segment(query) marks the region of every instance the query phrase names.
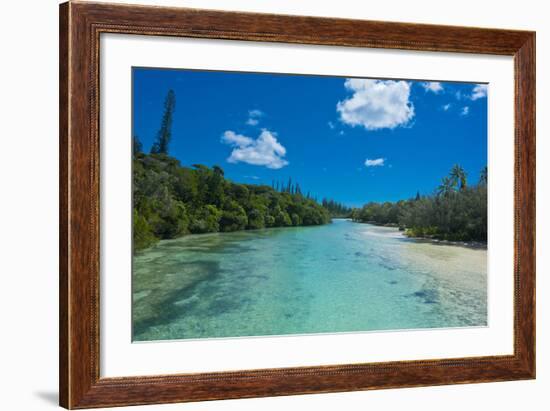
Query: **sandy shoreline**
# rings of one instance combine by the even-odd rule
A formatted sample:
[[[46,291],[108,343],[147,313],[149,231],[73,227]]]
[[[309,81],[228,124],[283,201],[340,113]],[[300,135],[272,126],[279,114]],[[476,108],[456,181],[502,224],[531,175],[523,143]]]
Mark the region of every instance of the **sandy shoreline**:
[[[459,246],[474,249],[482,249],[487,250],[487,243],[474,241],[454,241],[437,239],[433,238],[417,237],[408,236],[402,233],[403,238],[415,240],[421,242],[428,242],[437,245],[444,245]]]
[[[478,241],[455,241],[424,237],[407,236],[404,230],[399,230],[399,226],[396,224],[379,224],[372,222],[367,222],[365,223],[349,220],[361,224],[367,224],[380,227],[393,228],[397,229],[401,235],[403,239],[409,239],[421,242],[431,243],[437,245],[444,245],[459,246],[468,248],[473,249],[482,249],[487,250],[487,243]]]

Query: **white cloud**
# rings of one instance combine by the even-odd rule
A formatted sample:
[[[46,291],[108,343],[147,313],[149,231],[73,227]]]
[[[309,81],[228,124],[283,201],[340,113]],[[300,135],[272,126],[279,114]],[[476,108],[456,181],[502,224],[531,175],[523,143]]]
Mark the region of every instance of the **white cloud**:
[[[254,140],[252,138],[239,134],[234,133],[236,132],[230,131],[226,131],[222,136],[222,142],[239,147],[244,147],[253,144]]]
[[[436,94],[437,94],[442,91],[443,91],[443,87],[440,82],[425,82],[421,83],[421,84],[423,88],[424,88],[426,92],[430,91]]]
[[[283,158],[286,154],[286,148],[277,141],[276,134],[264,128],[257,139],[238,134],[230,130],[224,132],[221,139],[223,143],[233,146],[232,154],[226,159],[230,163],[237,163],[242,162],[253,165],[264,166],[271,169],[279,169],[289,164],[288,161]]]
[[[331,121],[330,122],[329,120],[328,125],[330,129],[334,129],[335,127],[334,123]]]
[[[488,84],[478,84],[473,88],[472,92],[471,97],[470,95],[471,100],[476,100],[482,98],[487,97]]]
[[[385,128],[393,128],[406,125],[414,116],[414,105],[409,101],[410,91],[410,84],[404,81],[357,79],[347,79],[344,87],[354,93],[351,97],[337,103],[337,110],[340,114],[340,120],[344,123],[353,126],[361,126],[368,130],[373,130]]]
[[[385,160],[384,158],[379,158],[375,159],[366,159],[364,164],[365,164],[366,167],[373,167],[380,166],[384,166]]]
[[[465,116],[469,114],[469,106],[465,106],[462,108],[461,115]]]
[[[264,116],[264,114],[261,110],[255,109],[248,111],[248,118],[246,122],[247,125],[255,126],[259,124],[259,119]]]
[[[444,111],[448,111],[450,109],[451,105],[451,103],[450,103],[443,105],[442,108]]]

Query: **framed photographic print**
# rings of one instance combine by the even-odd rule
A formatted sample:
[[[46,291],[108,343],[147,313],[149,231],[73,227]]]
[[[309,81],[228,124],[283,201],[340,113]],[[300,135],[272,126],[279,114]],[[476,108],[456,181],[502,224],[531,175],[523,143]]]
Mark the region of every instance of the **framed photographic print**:
[[[71,2],[60,5],[60,404],[68,409],[527,379],[535,378],[535,36],[533,32],[138,6]]]

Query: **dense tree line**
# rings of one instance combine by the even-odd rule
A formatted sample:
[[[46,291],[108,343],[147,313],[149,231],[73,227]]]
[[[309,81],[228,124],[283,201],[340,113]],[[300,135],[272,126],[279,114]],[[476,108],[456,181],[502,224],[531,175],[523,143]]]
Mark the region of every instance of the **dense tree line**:
[[[448,176],[444,177],[434,194],[426,196],[421,196],[417,194],[416,198],[396,202],[374,203],[369,203],[359,209],[354,209],[351,214],[353,221],[398,226],[404,230],[406,234],[412,237],[426,237],[456,241],[487,241],[487,166],[481,171],[479,181],[476,185],[471,186],[467,185],[467,177],[465,172],[459,165],[455,165]]]
[[[353,209],[343,204],[330,199],[323,198],[321,205],[328,210],[331,216],[335,218],[346,218],[350,217],[352,210]]]
[[[284,192],[292,194],[298,194],[305,195],[307,199],[312,197],[309,192],[303,194],[299,183],[293,181],[290,176],[287,183],[276,181],[272,181],[271,187],[276,191],[282,193]]]
[[[160,239],[168,239],[192,233],[225,232],[272,227],[280,227],[324,224],[330,222],[330,214],[325,208],[300,193],[278,192],[269,186],[261,185],[238,184],[226,179],[223,171],[218,165],[211,168],[197,164],[191,168],[181,166],[178,160],[162,153],[148,154],[139,152],[134,155],[133,165],[134,231],[134,249],[139,250],[152,245]]]
[[[271,187],[278,192],[303,195],[308,199],[312,199],[316,202],[318,201],[316,196],[312,196],[309,191],[305,193],[303,192],[299,183],[292,180],[290,177],[287,182],[273,181]],[[353,209],[332,199],[322,198],[321,205],[328,210],[331,217],[338,218],[345,218],[349,217],[352,210]]]

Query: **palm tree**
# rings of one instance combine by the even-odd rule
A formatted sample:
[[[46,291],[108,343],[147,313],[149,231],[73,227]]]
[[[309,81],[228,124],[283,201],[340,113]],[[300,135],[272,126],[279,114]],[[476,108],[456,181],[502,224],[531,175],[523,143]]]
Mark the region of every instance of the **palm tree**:
[[[438,195],[442,195],[446,197],[448,196],[454,191],[455,183],[451,177],[443,177],[441,183],[438,187],[437,192]]]
[[[456,164],[455,164],[451,170],[450,175],[450,176],[455,187],[460,183],[460,190],[464,190],[466,188],[467,184],[467,175],[465,171],[460,165]]]
[[[486,185],[488,181],[488,169],[486,165],[485,167],[483,167],[480,173],[480,176],[479,183],[483,185]]]

